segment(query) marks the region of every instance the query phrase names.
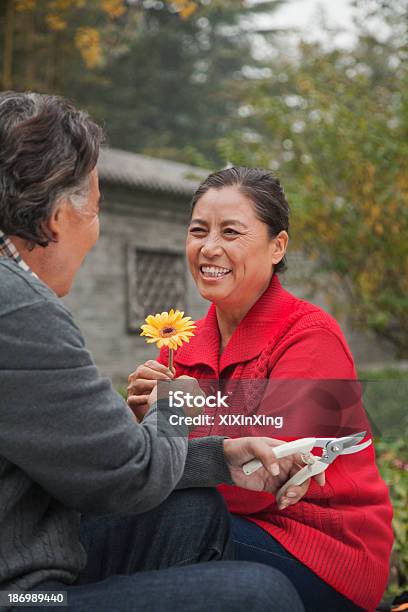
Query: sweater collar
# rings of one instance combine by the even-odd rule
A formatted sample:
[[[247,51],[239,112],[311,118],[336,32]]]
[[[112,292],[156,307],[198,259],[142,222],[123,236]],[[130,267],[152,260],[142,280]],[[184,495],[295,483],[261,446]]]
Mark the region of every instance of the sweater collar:
[[[282,288],[278,276],[274,273],[270,285],[248,312],[238,325],[223,352],[218,360],[220,337],[215,305],[212,304],[205,318],[200,321],[197,335],[192,338],[189,344],[184,344],[178,351],[176,359],[178,363],[188,366],[203,364],[208,366],[216,373],[220,375],[224,369],[233,364],[248,361],[260,354],[263,349],[271,340],[290,311],[294,297]]]

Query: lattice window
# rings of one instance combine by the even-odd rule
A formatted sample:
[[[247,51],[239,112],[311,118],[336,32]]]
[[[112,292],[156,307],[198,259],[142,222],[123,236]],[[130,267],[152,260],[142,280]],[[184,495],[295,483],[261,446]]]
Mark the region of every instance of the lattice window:
[[[133,247],[128,247],[128,326],[130,331],[137,331],[147,315],[169,310],[171,308],[186,309],[186,271],[184,254],[180,252],[164,250],[152,250]]]

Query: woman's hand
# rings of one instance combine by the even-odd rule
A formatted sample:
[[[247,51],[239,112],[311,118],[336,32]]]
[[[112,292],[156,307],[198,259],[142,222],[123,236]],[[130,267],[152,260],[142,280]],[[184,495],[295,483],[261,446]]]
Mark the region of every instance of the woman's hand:
[[[224,454],[231,474],[231,478],[237,486],[256,491],[263,491],[270,492],[276,495],[277,491],[297,472],[304,466],[299,453],[277,460],[272,449],[285,442],[276,439],[259,437],[247,437],[243,438],[229,439],[224,440]],[[278,507],[282,510],[288,506],[297,503],[306,493],[310,483],[310,478],[301,485],[289,487],[285,495],[280,499]],[[242,465],[255,457],[262,462],[263,466],[248,476],[243,473]],[[321,487],[325,484],[325,477],[323,473],[314,477]]]
[[[140,422],[149,409],[149,397],[156,386],[158,381],[172,380],[175,375],[175,368],[171,370],[167,367],[154,360],[148,360],[137,368],[134,372],[130,374],[128,378],[127,397],[127,401],[129,406],[133,411]]]

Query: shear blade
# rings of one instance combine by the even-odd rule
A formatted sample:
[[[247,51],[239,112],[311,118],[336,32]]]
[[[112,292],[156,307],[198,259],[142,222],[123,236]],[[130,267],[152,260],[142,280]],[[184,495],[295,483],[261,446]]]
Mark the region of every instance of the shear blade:
[[[353,435],[347,436],[337,439],[337,442],[341,442],[343,445],[343,449],[347,449],[351,447],[353,447],[361,442],[364,438],[367,432],[363,431]]]
[[[358,452],[366,448],[371,445],[371,439],[363,443],[358,445],[346,448],[343,448],[342,455],[345,454],[350,454]]]

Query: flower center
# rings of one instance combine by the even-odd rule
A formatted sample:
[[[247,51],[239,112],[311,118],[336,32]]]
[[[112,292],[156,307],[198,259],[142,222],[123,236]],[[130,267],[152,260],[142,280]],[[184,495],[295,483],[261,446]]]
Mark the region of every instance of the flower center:
[[[177,330],[173,327],[166,327],[160,330],[160,336],[164,338],[172,336],[176,331]]]

